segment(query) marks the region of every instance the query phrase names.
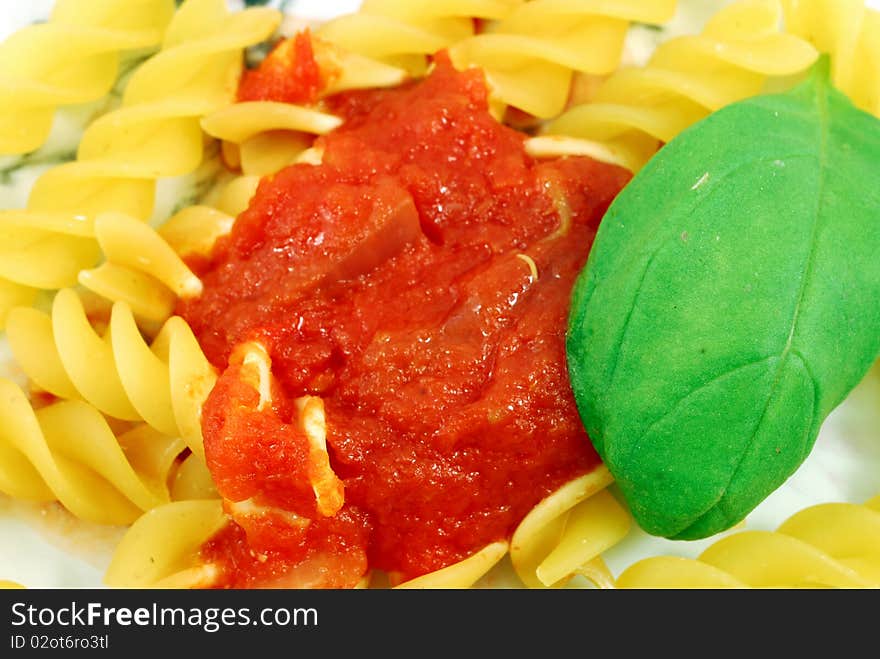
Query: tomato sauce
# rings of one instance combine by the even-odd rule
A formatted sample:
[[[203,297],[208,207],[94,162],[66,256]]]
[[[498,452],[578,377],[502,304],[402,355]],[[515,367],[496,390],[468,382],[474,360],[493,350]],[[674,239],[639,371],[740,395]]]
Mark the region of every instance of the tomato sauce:
[[[315,102],[325,84],[314,51],[309,32],[305,31],[290,39],[279,41],[258,69],[247,70],[243,73],[239,86],[237,97],[239,102],[267,100],[297,104]]]
[[[208,464],[226,502],[257,502],[260,514],[242,516],[205,546],[202,557],[224,567],[218,586],[310,585],[353,586],[370,567],[406,580],[462,560],[495,540],[508,539],[519,522],[544,496],[600,464],[579,419],[567,378],[564,343],[570,294],[605,209],[629,178],[629,172],[581,157],[538,163],[524,152],[524,135],[499,124],[488,113],[486,84],[480,71],[457,72],[442,53],[428,78],[393,90],[347,93],[324,101],[346,123],[316,143],[323,152],[322,165],[294,165],[262,181],[252,202],[201,269],[204,295],[180,306],[211,362],[224,372],[204,407],[203,428]],[[345,497],[337,511],[323,514],[305,476],[306,443],[293,401],[305,396],[319,396],[325,406],[328,461]],[[235,350],[247,341],[261,345],[271,360],[272,404],[261,411]]]

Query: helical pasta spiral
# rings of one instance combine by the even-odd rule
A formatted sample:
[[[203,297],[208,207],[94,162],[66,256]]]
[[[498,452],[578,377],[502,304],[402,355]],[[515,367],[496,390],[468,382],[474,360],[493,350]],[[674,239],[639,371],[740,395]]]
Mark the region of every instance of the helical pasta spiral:
[[[524,0],[365,0],[358,12],[329,21],[316,32],[319,37],[354,53],[404,69],[416,77],[425,73],[428,56],[472,35],[474,31],[473,19],[501,19],[509,15],[513,9],[522,4]]]
[[[621,69],[601,85],[591,102],[571,108],[549,124],[547,135],[530,140],[527,147],[536,156],[582,153],[638,171],[656,150],[660,143],[669,141],[687,127],[727,104],[760,93],[771,76],[789,76],[806,70],[817,58],[816,50],[800,37],[780,32],[781,8],[777,0],[740,0],[717,13],[708,23],[700,36],[680,36],[659,46],[645,67]]]
[[[230,14],[222,0],[187,0],[176,13],[166,33],[162,50],[147,61],[135,72],[126,88],[121,108],[97,119],[87,129],[80,143],[77,160],[48,170],[34,184],[25,211],[0,211],[0,237],[4,238],[0,259],[0,300],[27,301],[39,289],[57,289],[76,284],[79,272],[98,263],[100,252],[93,232],[97,215],[109,212],[123,213],[145,221],[153,211],[157,178],[183,175],[196,169],[203,158],[203,138],[199,120],[232,100],[240,71],[242,49],[269,37],[280,19],[275,10],[255,9]],[[0,309],[0,321],[8,310]]]
[[[217,567],[200,559],[199,551],[208,540],[230,522],[224,511],[221,500],[210,500],[177,501],[149,510],[133,524],[117,547],[104,578],[106,585],[121,588],[203,588],[213,586],[218,575]],[[508,552],[507,542],[496,542],[458,563],[404,583],[399,588],[408,589],[431,588],[466,588],[472,586]],[[357,587],[364,588],[370,584],[369,573]]]
[[[172,315],[177,298],[185,299],[199,295],[202,290],[202,283],[155,229],[133,217],[118,213],[104,213],[96,219],[94,227],[95,236],[104,256],[104,263],[94,269],[80,271],[78,276],[79,284],[112,302],[126,302],[142,325],[147,327],[164,322]]]
[[[542,501],[523,519],[512,536],[510,551],[511,561],[518,576],[529,588],[561,587],[577,576],[584,577],[598,587],[610,588],[614,578],[600,555],[619,542],[628,534],[632,522],[629,514],[606,489],[614,481],[605,466],[601,465],[592,472],[567,483]]]
[[[216,379],[215,371],[204,356],[189,326],[180,317],[169,318],[150,345],[145,341],[127,304],[119,302],[113,305],[106,331],[102,336],[94,329],[77,294],[72,289],[63,289],[57,293],[50,314],[28,308],[19,308],[10,313],[7,332],[13,354],[30,380],[41,389],[64,400],[83,400],[110,417],[121,420],[143,422],[165,435],[182,438],[193,454],[203,459],[204,453],[200,424],[201,407]]]
[[[469,588],[483,577],[508,553],[517,578],[528,588],[563,587],[576,577],[583,577],[597,587],[613,588],[613,576],[602,558],[602,553],[618,543],[628,534],[632,521],[629,514],[606,489],[614,481],[607,469],[602,465],[591,472],[565,484],[539,502],[519,524],[509,541],[493,543],[460,562],[400,584],[398,588]]]
[[[216,577],[216,569],[211,565],[200,564],[198,555],[202,545],[229,522],[218,499],[173,502],[150,510],[132,525],[118,545],[104,578],[106,585],[117,587],[192,588],[211,586]]]
[[[33,501],[59,501],[77,517],[102,524],[129,524],[144,511],[170,501],[169,483],[176,460],[187,447],[180,438],[163,435],[142,424],[116,437],[104,417],[92,406],[77,400],[62,401],[34,410],[24,393],[11,381],[0,378],[0,491],[16,498]]]
[[[209,255],[217,239],[231,231],[236,217],[246,209],[259,184],[260,177],[255,175],[242,175],[233,177],[218,187],[200,204],[184,208],[169,219],[158,231],[159,235],[174,252],[182,257],[201,256],[205,257]]]
[[[105,300],[124,303],[130,308],[140,328],[150,334],[156,334],[171,316],[178,300],[197,296],[202,291],[202,283],[185,262],[184,258],[209,257],[217,239],[231,231],[236,217],[245,210],[259,183],[260,177],[256,175],[241,175],[229,179],[215,188],[202,203],[182,208],[156,230],[128,215],[116,213],[101,214],[95,224],[95,234],[104,254],[104,262],[97,268],[79,271],[79,284]]]
[[[836,86],[850,97],[856,105],[880,118],[880,11],[868,8],[863,0],[783,0],[786,30],[814,44],[819,51],[831,55],[832,77]]]
[[[617,68],[621,59],[625,37],[631,20],[655,24],[666,22],[673,17],[676,0],[630,0],[612,3],[595,0],[534,0],[518,5],[515,10],[501,20],[488,26],[485,32],[461,40],[449,50],[456,67],[479,66],[484,70],[493,98],[498,102],[515,107],[537,117],[546,118],[554,116],[563,110],[568,99],[574,72],[602,75],[609,74]]]
[[[128,215],[116,213],[102,214],[95,222],[95,235],[104,255],[104,262],[94,269],[82,270],[79,274],[79,284],[111,303],[120,302],[127,304],[142,330],[154,335],[171,316],[178,300],[191,298],[202,293],[202,283],[185,262],[184,258],[209,256],[217,239],[229,233],[238,214],[245,210],[259,183],[260,177],[256,175],[244,175],[231,178],[213,190],[202,203],[182,208],[156,230]]]
[[[795,588],[799,587],[880,588],[880,497],[876,497],[861,505],[846,503],[830,503],[813,506],[793,515],[774,532],[753,530],[736,532],[715,542],[695,560],[677,557],[659,557],[644,559],[626,569],[617,580],[617,588],[711,588],[734,587]]]
[[[228,164],[240,167],[245,176],[259,176],[275,173],[283,167],[297,161],[311,146],[315,136],[326,134],[343,123],[339,117],[310,108],[293,104],[271,101],[249,101],[228,106],[204,118],[202,125],[206,133],[223,141]]]
[[[48,137],[57,108],[96,100],[108,93],[117,79],[119,52],[152,47],[160,43],[174,11],[173,0],[57,0],[48,22],[29,26],[15,33],[0,46],[0,155],[21,154],[38,149]]]
[[[629,514],[604,489],[611,480],[606,469],[600,468],[596,472],[574,480],[546,499],[523,521],[510,542],[500,541],[490,544],[462,561],[397,585],[401,589],[471,588],[509,552],[515,571],[527,587],[562,587],[576,576],[582,576],[601,587],[612,588],[613,577],[601,557],[601,553],[621,540],[628,532],[631,522]],[[229,522],[220,501],[201,500],[173,502],[150,510],[137,521],[121,540],[105,576],[107,585],[126,587],[193,588],[211,586],[218,575],[216,567],[199,560],[199,548]],[[371,580],[368,574],[361,586],[366,587]]]

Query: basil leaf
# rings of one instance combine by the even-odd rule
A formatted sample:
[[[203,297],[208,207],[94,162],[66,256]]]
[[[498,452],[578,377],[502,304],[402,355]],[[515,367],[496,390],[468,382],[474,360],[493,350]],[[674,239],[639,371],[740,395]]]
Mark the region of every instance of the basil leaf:
[[[786,94],[753,98],[722,109],[668,143],[616,199],[601,223],[588,263],[575,286],[566,345],[572,386],[585,427],[641,526],[650,533],[683,540],[705,537],[735,525],[794,472],[810,452],[823,421],[861,379],[880,352],[880,121],[856,108],[830,84],[826,59],[805,83]]]

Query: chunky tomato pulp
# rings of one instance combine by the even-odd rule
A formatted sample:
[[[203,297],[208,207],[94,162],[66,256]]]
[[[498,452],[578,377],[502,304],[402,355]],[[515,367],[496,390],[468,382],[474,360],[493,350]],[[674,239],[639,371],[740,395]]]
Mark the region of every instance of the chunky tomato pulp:
[[[566,375],[564,340],[570,293],[605,208],[630,176],[623,170],[582,158],[537,163],[524,152],[524,135],[502,126],[489,115],[484,77],[476,70],[459,73],[440,55],[430,77],[396,90],[340,95],[326,102],[346,123],[316,143],[323,152],[322,165],[294,165],[262,181],[254,199],[202,269],[205,294],[181,307],[211,361],[224,372],[204,407],[203,428],[210,470],[236,522],[204,547],[204,557],[224,568],[220,586],[299,585],[352,586],[372,567],[405,580],[455,563],[494,541],[509,538],[518,523],[547,494],[599,464],[579,419]],[[342,498],[321,498],[314,476],[320,469],[297,417],[303,396],[320,397],[325,408],[327,457],[321,482]],[[247,382],[240,345],[260,346],[271,360],[272,384],[260,397],[259,386]]]

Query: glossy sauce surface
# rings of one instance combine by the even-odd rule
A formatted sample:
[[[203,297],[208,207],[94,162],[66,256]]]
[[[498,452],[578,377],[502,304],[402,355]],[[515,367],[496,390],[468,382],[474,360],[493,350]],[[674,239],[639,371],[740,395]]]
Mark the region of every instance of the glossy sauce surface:
[[[583,429],[569,388],[564,355],[564,338],[572,283],[584,264],[600,218],[629,175],[623,170],[582,158],[537,163],[524,152],[524,135],[499,124],[488,114],[486,85],[480,71],[456,72],[441,54],[430,77],[399,89],[338,95],[326,101],[327,108],[346,119],[341,128],[318,140],[322,165],[294,165],[263,181],[253,201],[201,270],[205,294],[180,306],[212,363],[225,372],[205,406],[203,424],[209,467],[227,501],[257,503],[260,515],[243,516],[204,548],[204,558],[224,566],[223,586],[296,585],[352,586],[372,567],[404,580],[447,566],[510,534],[536,503],[566,482],[595,468],[600,463]],[[308,441],[298,424],[295,399],[317,395],[325,404],[328,462],[344,488],[344,503],[332,514],[323,513],[309,477]],[[274,378],[271,409],[262,410],[233,350],[250,340],[266,349]]]

